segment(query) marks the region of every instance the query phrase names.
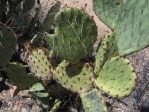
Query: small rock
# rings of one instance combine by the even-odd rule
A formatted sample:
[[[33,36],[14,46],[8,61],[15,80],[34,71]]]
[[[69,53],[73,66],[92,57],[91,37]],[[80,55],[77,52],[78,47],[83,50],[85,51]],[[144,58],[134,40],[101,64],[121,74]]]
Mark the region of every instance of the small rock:
[[[10,88],[9,93],[11,97],[12,97],[16,96],[19,91],[17,86],[12,86],[12,88]]]
[[[21,112],[28,112],[27,109],[23,108],[22,107]]]

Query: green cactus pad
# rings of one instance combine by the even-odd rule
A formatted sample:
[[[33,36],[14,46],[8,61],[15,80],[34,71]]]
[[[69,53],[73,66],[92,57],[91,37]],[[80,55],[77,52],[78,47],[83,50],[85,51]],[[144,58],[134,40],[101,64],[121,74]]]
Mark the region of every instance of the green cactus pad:
[[[15,51],[16,47],[16,37],[13,31],[9,28],[4,25],[5,24],[0,23],[0,67],[3,67],[8,63],[12,56]]]
[[[46,33],[46,39],[53,49],[54,53],[55,51],[57,55],[63,59],[64,59],[74,64],[76,63],[84,56],[90,51],[91,51],[93,47],[93,43],[94,43],[97,37],[97,27],[94,20],[87,14],[83,11],[78,9],[72,9],[68,8],[61,11],[55,16],[55,20],[56,24],[55,33],[54,35],[49,35],[51,34]]]
[[[33,85],[29,91],[32,97],[36,99],[37,103],[41,104],[43,107],[44,108],[46,108],[47,110],[49,103],[49,95],[47,91],[46,93],[46,90],[42,84],[41,83],[37,83]]]
[[[69,62],[65,60],[56,68],[55,73],[55,75],[56,81],[62,85],[64,87],[74,92],[79,93],[87,91],[91,89],[92,88],[92,84],[93,74],[92,67],[87,63],[80,62],[80,63],[73,65],[69,64]]]
[[[94,89],[88,92],[82,93],[80,95],[83,105],[84,111],[87,112],[107,112],[107,108],[103,99],[103,98],[100,93],[97,89]]]
[[[31,96],[36,99],[37,103],[41,105],[42,105],[43,108],[48,109],[49,105],[49,94],[45,92],[33,92],[35,93],[31,93]]]
[[[116,40],[115,33],[113,32],[109,34],[104,38],[103,37],[101,44],[99,46],[98,51],[96,55],[95,68],[95,70],[94,71],[97,76],[98,76],[105,62],[110,58],[118,55],[118,50]]]
[[[120,8],[121,3],[122,5],[123,0],[93,0],[94,8],[93,8],[98,17],[108,26],[113,29],[117,28],[116,27],[116,23],[117,21]]]
[[[100,71],[103,66],[104,62],[105,64],[107,52],[108,45],[106,41],[105,42],[103,38],[102,40],[103,40],[100,44],[99,49],[98,47],[98,51],[96,55],[95,68],[94,72],[95,72],[96,75],[98,75]]]
[[[128,60],[123,58],[118,57],[114,57],[110,59],[104,64],[103,68],[100,73],[99,76],[95,82],[95,85],[99,88],[113,97],[123,98],[124,97],[128,95],[132,92],[133,87],[135,87],[135,82],[136,76],[134,72],[133,71],[133,67],[130,65]]]
[[[126,55],[133,52],[140,50],[145,47],[149,45],[149,33],[148,29],[149,19],[148,21],[149,15],[149,10],[148,6],[149,4],[148,0],[127,0],[127,2],[123,5],[122,6],[118,21],[116,37],[120,55]]]
[[[21,90],[26,89],[30,87],[34,84],[38,82],[38,80],[34,77],[27,75],[26,70],[26,69],[22,64],[16,63],[11,63],[7,65],[5,69],[5,71],[7,74],[9,78],[9,80],[12,84],[16,86]]]
[[[110,33],[105,39],[105,42],[106,40],[108,45],[107,54],[107,59],[114,57],[118,55],[119,55],[118,50],[116,38],[116,36],[115,32]]]
[[[22,56],[26,58],[24,60],[28,65],[29,67],[31,72],[35,74],[35,76],[36,76],[44,80],[50,80],[52,77],[53,68],[52,63],[48,58],[48,54],[49,55],[46,49],[34,49],[30,50],[23,54],[25,56]]]
[[[30,93],[31,92],[44,91],[45,90],[44,86],[40,83],[38,83],[34,84],[30,89]]]

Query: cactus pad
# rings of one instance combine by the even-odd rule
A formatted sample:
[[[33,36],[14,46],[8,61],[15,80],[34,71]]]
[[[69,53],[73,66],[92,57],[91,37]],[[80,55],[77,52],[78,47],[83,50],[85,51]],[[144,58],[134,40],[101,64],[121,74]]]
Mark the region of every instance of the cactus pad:
[[[29,88],[30,87],[34,84],[38,82],[38,80],[34,77],[32,77],[28,75],[27,76],[26,69],[22,64],[16,63],[12,63],[10,64],[9,64],[6,66],[5,71],[7,74],[9,78],[9,80],[13,85],[17,86],[20,90]]]
[[[94,43],[97,37],[97,27],[94,20],[87,14],[81,10],[77,9],[69,9],[69,8],[61,11],[55,16],[55,20],[56,24],[55,33],[54,35],[49,35],[51,34],[46,33],[46,39],[48,43],[52,46],[54,53],[55,51],[57,55],[63,59],[64,59],[74,64],[76,63],[84,56],[90,51],[91,51],[93,47],[93,43]]]
[[[80,62],[80,63],[73,65],[69,64],[69,62],[65,60],[56,68],[55,75],[56,81],[62,85],[64,87],[74,92],[79,93],[87,91],[91,89],[92,88],[92,84],[93,74],[92,67],[87,63]]]
[[[31,92],[44,91],[45,90],[44,86],[40,83],[38,83],[34,84],[30,89],[30,93]]]
[[[29,67],[31,72],[35,74],[35,76],[36,76],[44,80],[50,80],[52,78],[52,74],[53,70],[52,64],[48,58],[48,51],[47,53],[46,49],[32,49],[34,50],[30,50],[23,54],[25,56],[22,56],[26,58],[24,60],[28,65]]]
[[[33,96],[31,97],[35,98],[38,104],[42,105],[43,108],[47,109],[49,106],[49,94],[44,92],[35,92],[30,94]]]
[[[113,29],[117,28],[116,27],[116,23],[117,21],[120,8],[120,4],[124,1],[122,0],[93,0],[94,8],[94,10],[98,17],[108,26]]]
[[[16,37],[13,31],[12,30],[1,23],[0,24],[0,67],[4,67],[9,61],[11,58],[11,57],[15,51],[16,47]]]
[[[104,101],[103,98],[100,93],[97,89],[94,89],[88,92],[82,93],[81,94],[80,96],[83,104],[84,111],[87,112],[107,112],[107,109]]]
[[[118,55],[118,50],[116,40],[115,33],[111,32],[113,33],[108,34],[105,38],[102,38],[102,41],[98,49],[98,51],[96,55],[95,68],[95,70],[94,71],[96,75],[99,75],[100,71],[102,68],[105,62],[110,58]]]
[[[149,22],[148,20],[149,16],[149,10],[148,6],[149,4],[148,0],[126,0],[128,1],[124,4],[122,6],[118,21],[116,37],[120,55],[125,55],[130,53],[133,52],[140,50],[148,45],[149,45],[149,30],[148,32],[149,24],[148,26]]]
[[[32,96],[32,97],[36,99],[37,103],[41,104],[44,108],[48,108],[49,102],[49,95],[46,91],[46,90],[42,84],[41,83],[37,83],[35,84],[31,87],[30,91],[29,91]]]
[[[95,82],[95,85],[99,88],[113,97],[123,98],[124,97],[128,95],[132,92],[133,87],[135,87],[135,82],[136,76],[134,72],[133,71],[133,67],[130,65],[128,60],[123,58],[118,57],[114,57],[110,59],[104,64],[103,68],[100,73],[99,76]]]

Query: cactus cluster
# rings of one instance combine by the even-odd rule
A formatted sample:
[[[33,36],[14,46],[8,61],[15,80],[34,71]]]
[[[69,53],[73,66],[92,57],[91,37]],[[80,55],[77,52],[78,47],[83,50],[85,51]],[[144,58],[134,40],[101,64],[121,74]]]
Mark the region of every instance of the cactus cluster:
[[[89,16],[85,11],[74,8],[65,8],[59,11],[60,7],[60,2],[55,3],[51,9],[51,10],[57,12],[52,15],[48,15],[43,24],[41,31],[44,35],[43,41],[45,42],[43,47],[36,45],[36,42],[41,43],[40,38],[40,34],[35,36],[28,44],[24,44],[25,48],[21,56],[22,59],[30,70],[31,76],[28,75],[25,67],[23,64],[14,62],[9,62],[14,52],[17,45],[16,37],[14,33],[11,29],[0,23],[0,67],[8,76],[11,83],[17,86],[21,89],[25,89],[32,86],[30,92],[34,98],[44,106],[42,107],[48,108],[49,102],[49,98],[60,94],[61,96],[66,93],[62,91],[66,89],[70,92],[76,93],[80,96],[83,106],[85,112],[107,112],[107,107],[100,92],[105,93],[114,98],[123,98],[130,95],[136,83],[135,81],[136,77],[133,68],[128,60],[123,57],[125,55],[140,50],[147,46],[149,42],[148,34],[148,18],[149,12],[148,8],[149,2],[134,0],[115,0],[111,1],[105,0],[93,0],[94,6],[94,10],[97,15],[105,24],[111,28],[111,32],[104,37],[99,45],[95,57],[90,57],[93,59],[88,61],[85,57],[92,51],[94,44],[97,38],[97,27],[93,17]],[[54,101],[58,101],[50,109],[55,110],[62,104],[61,99],[56,99],[55,97]],[[53,34],[48,32],[53,24],[55,25]],[[30,1],[25,0],[24,7]],[[47,85],[50,84],[56,83],[54,87]],[[27,12],[28,8],[23,10]],[[42,83],[36,83],[40,81]]]

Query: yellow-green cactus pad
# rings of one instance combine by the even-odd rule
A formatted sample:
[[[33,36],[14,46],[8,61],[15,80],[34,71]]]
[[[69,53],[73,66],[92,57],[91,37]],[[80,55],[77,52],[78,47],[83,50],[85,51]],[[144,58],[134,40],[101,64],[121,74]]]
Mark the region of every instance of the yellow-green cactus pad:
[[[78,62],[84,56],[90,51],[91,51],[93,47],[93,43],[94,43],[97,37],[97,27],[92,17],[91,17],[82,10],[76,9],[66,8],[68,9],[65,9],[56,14],[55,19],[56,26],[55,30],[55,34],[51,35],[51,34],[46,33],[46,39],[47,41],[51,46],[53,50],[57,55],[58,56],[64,60],[66,60],[74,64]]]
[[[149,30],[148,32],[149,26],[149,10],[148,5],[149,7],[149,1],[147,0],[125,0],[127,1],[126,3],[122,5],[120,12],[119,18],[117,24],[116,34],[117,42],[119,50],[120,55],[126,55],[133,52],[140,50],[149,45]]]
[[[83,105],[84,111],[87,112],[107,112],[107,108],[105,104],[104,100],[100,93],[97,89],[94,89],[88,92],[82,93],[80,95]]]
[[[93,74],[92,67],[87,63],[81,62],[77,64],[73,65],[69,64],[69,62],[65,60],[56,68],[55,73],[55,75],[56,81],[62,85],[64,87],[74,92],[79,93],[83,92],[88,91],[92,88],[92,84]]]
[[[97,76],[98,76],[105,62],[110,58],[118,55],[118,50],[116,40],[115,33],[113,32],[109,34],[104,38],[103,37],[101,44],[99,46],[98,51],[96,55],[95,68],[95,70],[94,71]]]
[[[24,65],[17,63],[11,63],[7,65],[5,69],[5,71],[7,74],[9,78],[10,83],[11,83],[19,88],[20,90],[29,88],[30,87],[34,84],[38,82],[37,78],[27,75],[26,71],[26,67],[25,69]]]
[[[0,23],[0,67],[3,67],[8,63],[12,56],[15,51],[17,45],[16,41],[16,37],[13,31],[9,28],[4,25],[5,24]]]
[[[95,79],[95,85],[99,88],[113,97],[123,98],[124,97],[128,95],[132,92],[132,90],[135,86],[135,82],[136,76],[134,72],[133,71],[133,67],[129,64],[129,60],[122,58],[118,57],[114,57],[110,59],[104,64],[103,68],[100,73],[97,79],[96,81]]]
[[[31,49],[33,50],[28,50],[27,52],[23,54],[24,56],[24,60],[28,65],[30,69],[31,72],[35,74],[35,76],[36,76],[44,80],[50,80],[52,77],[53,68],[52,63],[49,59],[48,57],[49,55],[47,50],[45,49]]]

